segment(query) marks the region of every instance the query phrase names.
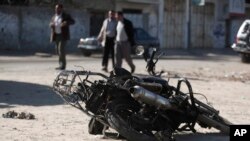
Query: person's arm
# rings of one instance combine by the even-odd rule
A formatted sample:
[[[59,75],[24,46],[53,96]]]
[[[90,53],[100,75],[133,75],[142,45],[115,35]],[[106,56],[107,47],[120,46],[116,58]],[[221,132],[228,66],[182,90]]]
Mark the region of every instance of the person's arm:
[[[54,20],[54,16],[53,16],[50,21],[49,25],[52,30],[56,29],[55,28]]]
[[[132,43],[132,45],[135,45],[134,34],[134,27],[132,22],[130,22],[131,26],[130,24],[130,31]]]
[[[62,25],[63,26],[67,26],[75,24],[75,20],[69,15],[67,14],[63,14],[63,15],[65,18],[65,20],[63,20]]]
[[[100,43],[103,39],[104,34],[104,30],[105,26],[104,28],[106,21],[105,19],[102,25],[102,27],[97,37],[97,38]]]
[[[131,21],[127,20],[126,22],[127,26],[127,29],[124,30],[128,30],[126,32],[128,36],[130,44],[132,45],[130,46],[134,46],[135,45],[134,34],[134,29],[133,25]]]

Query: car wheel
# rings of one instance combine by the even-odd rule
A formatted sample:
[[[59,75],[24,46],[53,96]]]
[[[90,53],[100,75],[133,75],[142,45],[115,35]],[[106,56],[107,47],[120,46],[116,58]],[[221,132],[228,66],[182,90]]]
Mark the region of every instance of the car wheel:
[[[250,63],[250,54],[242,53],[241,56],[241,61],[244,63]]]
[[[83,49],[81,49],[82,54],[87,57],[91,56],[92,53],[90,51]]]

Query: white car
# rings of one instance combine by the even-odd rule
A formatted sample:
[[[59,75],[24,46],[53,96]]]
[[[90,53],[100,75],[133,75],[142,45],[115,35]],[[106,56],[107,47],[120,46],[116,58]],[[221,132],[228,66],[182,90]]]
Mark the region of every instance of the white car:
[[[250,63],[250,20],[245,20],[240,27],[236,36],[236,38],[235,42],[232,46],[232,49],[237,52],[240,53],[242,62],[246,63]]]
[[[148,48],[153,47],[157,49],[159,49],[160,43],[159,45],[159,40],[156,38],[151,36],[148,32],[141,28],[134,28],[134,37],[136,45],[140,45],[144,46],[145,50],[147,51]],[[77,47],[79,48],[84,56],[92,56],[90,55],[94,53],[98,53],[102,52],[103,48],[100,43],[97,39],[96,37],[90,37],[86,38],[81,38]],[[135,48],[132,48],[132,53],[135,53]]]

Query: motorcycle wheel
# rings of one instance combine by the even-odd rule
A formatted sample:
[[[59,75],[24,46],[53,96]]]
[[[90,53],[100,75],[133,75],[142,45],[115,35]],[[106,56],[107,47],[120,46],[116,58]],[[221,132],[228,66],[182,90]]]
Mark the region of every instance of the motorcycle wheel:
[[[198,114],[197,120],[200,125],[203,125],[204,124],[208,126],[208,127],[212,127],[219,130],[220,132],[225,134],[229,134],[230,130],[230,125],[232,125],[232,123],[226,119],[222,117],[218,114],[214,114],[204,113],[199,115]]]
[[[102,134],[103,128],[104,130],[104,125],[98,121],[94,118],[90,118],[92,119],[90,120],[88,126],[88,130],[89,134],[95,135]]]
[[[130,118],[133,114],[139,111],[138,105],[137,107],[133,102],[129,102],[124,100],[118,100],[111,102],[108,106],[106,114],[106,115],[108,122],[112,128],[113,128],[120,134],[128,140],[131,141],[137,141],[141,140],[146,141],[157,141],[157,140],[153,134],[152,135],[151,131],[142,131],[133,127],[130,122],[131,119]]]

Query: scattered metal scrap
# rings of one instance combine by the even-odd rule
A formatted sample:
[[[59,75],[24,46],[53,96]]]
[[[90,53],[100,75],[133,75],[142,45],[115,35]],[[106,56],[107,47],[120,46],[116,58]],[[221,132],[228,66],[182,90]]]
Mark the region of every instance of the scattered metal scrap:
[[[15,112],[14,110],[12,111],[8,111],[7,113],[3,114],[2,115],[3,118],[9,118],[20,119],[24,119],[31,120],[35,119],[35,118],[34,114],[25,112],[20,112],[22,113]]]

